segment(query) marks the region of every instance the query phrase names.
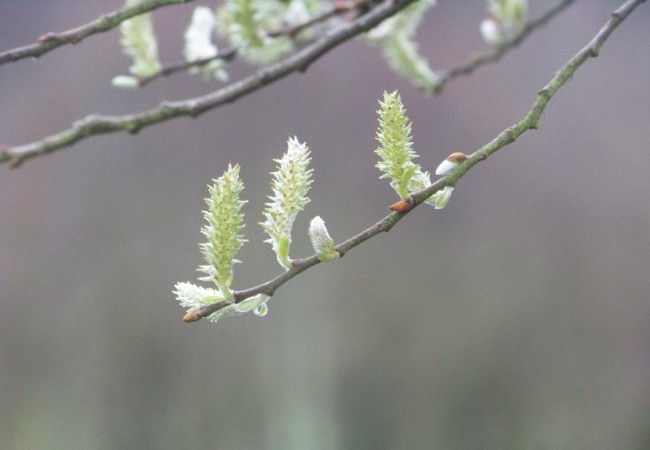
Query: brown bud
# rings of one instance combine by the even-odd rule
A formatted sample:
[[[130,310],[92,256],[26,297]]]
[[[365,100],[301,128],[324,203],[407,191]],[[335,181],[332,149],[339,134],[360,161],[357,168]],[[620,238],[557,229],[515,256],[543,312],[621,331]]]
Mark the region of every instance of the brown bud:
[[[464,153],[460,152],[457,152],[450,154],[447,159],[448,161],[453,162],[457,164],[459,164],[463,162],[467,159],[467,157]]]
[[[409,210],[410,210],[413,205],[413,203],[411,199],[410,198],[406,200],[401,200],[395,203],[389,207],[390,210],[398,212],[403,213]]]
[[[189,311],[183,316],[182,320],[187,323],[190,323],[195,322],[201,319],[201,316],[199,316],[198,311],[194,310],[195,311]]]

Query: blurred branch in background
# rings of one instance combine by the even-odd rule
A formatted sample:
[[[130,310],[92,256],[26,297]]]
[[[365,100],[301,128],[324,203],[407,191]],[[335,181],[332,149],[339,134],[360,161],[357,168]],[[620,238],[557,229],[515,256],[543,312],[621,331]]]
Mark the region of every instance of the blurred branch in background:
[[[484,65],[496,62],[508,52],[522,43],[529,34],[537,28],[542,26],[575,1],[573,0],[562,0],[539,17],[530,21],[513,37],[505,42],[501,45],[497,46],[491,51],[473,58],[468,62],[453,68],[447,71],[439,72],[440,78],[436,92],[439,92],[447,82],[461,75],[470,75],[475,70]]]
[[[145,77],[137,78],[138,87],[144,87],[154,81],[179,73],[184,72],[197,67],[201,67],[213,61],[217,60],[230,61],[236,56],[236,51],[233,49],[227,49],[221,51],[214,56],[189,62],[183,62],[175,64],[171,64],[160,69],[160,71],[152,75]]]
[[[158,8],[172,4],[178,4],[189,3],[195,0],[147,0],[133,6],[128,6],[110,13],[103,15],[96,19],[86,24],[73,29],[58,33],[54,32],[48,32],[39,37],[36,43],[29,45],[13,49],[0,53],[0,65],[20,60],[29,57],[36,58],[61,46],[68,44],[76,44],[88,37],[95,34],[109,31],[118,26],[127,19],[152,11]]]
[[[448,186],[454,187],[458,181],[474,166],[507,145],[513,143],[526,131],[538,128],[541,117],[548,103],[562,86],[570,80],[581,65],[589,59],[597,57],[602,46],[613,32],[643,0],[630,0],[612,13],[611,17],[590,42],[568,61],[538,93],[536,100],[524,118],[502,132],[490,142],[472,154],[468,156],[447,175],[439,179],[422,191],[412,194],[410,199],[401,206],[393,205],[390,209],[396,210],[364,231],[336,246],[336,250],[342,255],[360,244],[382,232],[387,232],[412,210],[440,190]],[[294,261],[293,267],[286,272],[260,285],[244,290],[234,292],[235,303],[240,303],[250,297],[261,294],[271,297],[278,288],[299,274],[322,261],[315,255],[305,259]],[[186,322],[197,321],[226,307],[231,303],[219,301],[188,312],[182,319]]]
[[[117,116],[93,114],[74,122],[71,128],[27,144],[14,146],[0,146],[0,164],[6,163],[15,168],[27,160],[71,146],[81,140],[101,134],[124,131],[134,134],[143,128],[175,118],[187,116],[194,117],[250,94],[292,73],[306,71],[309,65],[334,48],[352,38],[375,27],[383,21],[399,12],[411,4],[414,0],[402,0],[397,2],[388,1],[373,7],[367,12],[352,20],[328,29],[321,38],[307,45],[284,59],[261,68],[248,77],[231,83],[211,93],[199,97],[177,101],[164,101],[157,107],[143,112]],[[68,42],[77,42],[86,36],[112,28],[128,18],[167,4],[188,2],[180,0],[168,0],[156,2],[145,2],[136,7],[126,8],[102,17],[86,25],[67,32],[56,34],[48,33],[39,43],[0,54],[0,63],[14,61],[27,56],[37,56]],[[545,23],[569,5],[574,0],[561,0],[540,17],[529,22],[513,37],[484,55],[475,58],[468,63],[441,73],[438,82],[432,93],[437,93],[448,82],[458,76],[470,74],[480,66],[497,61],[505,54],[520,44],[531,32]],[[185,70],[208,64],[217,59],[230,60],[236,56],[236,49],[226,49],[212,57],[166,67],[149,76],[136,78],[137,85],[143,86],[156,79]],[[283,30],[271,31],[272,36],[280,33],[292,36],[307,27],[343,12],[349,12],[360,6],[356,3],[339,2],[330,9],[315,15],[302,23]]]
[[[287,36],[293,39],[297,34],[306,29],[343,13],[350,13],[362,6],[362,2],[358,1],[354,2],[339,1],[330,8],[309,18],[298,24],[281,29],[268,32],[267,36],[272,37]],[[172,64],[164,67],[158,72],[148,76],[137,78],[137,87],[143,87],[156,80],[162,79],[174,74],[182,73],[196,67],[200,67],[216,60],[222,60],[226,62],[234,60],[237,55],[236,49],[231,48],[220,51],[213,56],[205,58],[182,63]]]
[[[46,154],[71,145],[90,136],[119,131],[126,131],[136,133],[143,128],[178,117],[186,116],[195,117],[207,111],[232,102],[296,71],[304,72],[315,61],[334,48],[355,36],[374,27],[382,21],[398,12],[413,2],[413,0],[402,0],[397,2],[387,1],[354,20],[337,28],[320,39],[282,60],[262,68],[252,75],[201,97],[173,102],[165,101],[158,107],[144,112],[120,116],[91,115],[75,122],[71,128],[32,143],[11,147],[0,147],[0,163],[8,163],[15,168],[28,159]]]

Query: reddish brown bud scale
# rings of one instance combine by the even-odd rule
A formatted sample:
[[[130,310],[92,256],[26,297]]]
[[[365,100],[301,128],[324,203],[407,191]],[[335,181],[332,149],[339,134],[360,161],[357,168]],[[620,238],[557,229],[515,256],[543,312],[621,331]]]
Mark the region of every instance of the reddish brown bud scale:
[[[411,199],[407,199],[409,200],[401,200],[395,203],[389,207],[390,210],[398,212],[403,213],[407,211],[411,208],[413,204]]]
[[[460,152],[457,152],[450,154],[447,159],[449,161],[459,164],[463,162],[467,159],[467,157],[464,153]]]
[[[457,167],[467,159],[467,157],[464,153],[456,152],[451,154],[443,161],[439,165],[436,169],[435,174],[442,176],[447,175],[451,171]]]

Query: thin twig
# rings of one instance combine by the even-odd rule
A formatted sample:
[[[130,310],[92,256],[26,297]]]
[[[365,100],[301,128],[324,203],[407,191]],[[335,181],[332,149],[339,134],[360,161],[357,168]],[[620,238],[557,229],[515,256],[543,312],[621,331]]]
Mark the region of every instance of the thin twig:
[[[105,14],[94,20],[86,24],[70,30],[58,33],[52,32],[46,33],[39,37],[36,43],[13,49],[0,53],[0,65],[30,57],[36,58],[61,46],[67,44],[77,44],[87,37],[99,33],[108,31],[116,27],[122,22],[130,18],[156,9],[160,7],[172,4],[181,4],[191,2],[195,0],[150,0],[131,7],[127,7]]]
[[[327,20],[332,17],[352,10],[357,6],[354,2],[340,1],[327,10],[313,16],[303,22],[293,26],[265,33],[270,37],[288,36],[293,39],[299,33],[305,29]],[[220,59],[227,62],[233,60],[236,55],[236,49],[226,49],[218,54],[209,58],[188,62],[184,62],[171,65],[164,67],[158,72],[150,76],[137,78],[138,83],[138,87],[143,87],[156,80],[158,80],[177,73],[186,71],[191,68],[205,65],[212,61]]]
[[[455,78],[461,75],[469,75],[481,66],[498,61],[508,52],[522,43],[528,36],[533,31],[543,25],[575,1],[573,0],[560,0],[552,7],[538,18],[530,21],[512,38],[503,44],[484,54],[474,57],[468,62],[447,71],[438,72],[440,79],[435,91],[435,93],[439,93],[446,83]]]
[[[469,75],[481,66],[499,61],[506,53],[519,46],[536,28],[541,27],[564,9],[574,2],[574,0],[561,0],[539,17],[530,21],[513,37],[508,41],[489,52],[472,58],[469,62],[446,71],[437,72],[440,78],[433,94],[440,93],[445,84],[460,75]],[[354,10],[364,3],[363,0],[350,1],[340,0],[330,8],[312,17],[299,24],[267,33],[268,37],[288,36],[292,38],[305,29],[337,15],[349,12]],[[203,60],[195,61],[191,63],[182,63],[163,68],[160,72],[148,77],[138,78],[138,87],[143,87],[151,82],[165,77],[175,73],[184,71],[192,67],[203,65],[215,59],[231,60],[235,55],[233,50],[229,49],[222,54]]]
[[[567,83],[582,64],[590,58],[598,56],[602,46],[609,36],[631,12],[646,0],[629,0],[612,14],[610,18],[593,39],[561,68],[538,94],[532,107],[524,118],[512,126],[506,129],[490,142],[472,154],[460,165],[448,175],[439,179],[427,188],[411,196],[411,207],[403,212],[394,212],[364,231],[338,245],[336,249],[342,254],[382,232],[388,231],[412,210],[445,186],[453,186],[474,166],[507,145],[512,143],[528,130],[537,129],[543,112],[547,104],[560,88]],[[235,300],[238,304],[245,299],[261,293],[272,296],[279,287],[297,275],[320,262],[315,255],[296,262],[296,266],[284,273],[262,284],[248,289],[235,292]],[[186,313],[182,320],[189,322],[194,322],[215,312],[229,304],[222,302],[217,302]]]
[[[75,122],[71,128],[37,141],[19,146],[0,146],[0,164],[6,163],[15,168],[28,159],[55,151],[72,145],[78,141],[91,136],[110,132],[125,131],[136,133],[139,129],[177,117],[188,115],[194,117],[205,111],[234,101],[266,85],[295,71],[304,71],[309,64],[334,47],[358,33],[359,27],[363,30],[367,30],[414,0],[405,0],[387,13],[380,8],[373,13],[363,16],[335,33],[307,46],[300,51],[280,62],[257,71],[254,75],[224,87],[210,94],[189,100],[163,103],[157,108],[137,114],[118,116],[91,115]],[[438,90],[451,79],[458,75],[470,73],[481,65],[498,60],[507,51],[519,43],[535,28],[544,23],[574,0],[564,0],[541,17],[529,23],[513,41],[480,58],[443,74]],[[181,64],[168,68],[163,72],[139,81],[142,86],[156,79],[185,69],[189,64]]]
[[[316,41],[282,60],[260,69],[250,76],[201,97],[174,102],[168,101],[164,102],[158,107],[144,112],[120,116],[91,115],[77,121],[68,129],[29,144],[11,147],[0,147],[0,163],[9,163],[13,168],[31,158],[49,153],[71,145],[90,136],[120,131],[135,133],[146,127],[178,117],[185,116],[196,117],[205,112],[236,100],[294,72],[304,72],[311,64],[329,51],[360,33],[367,31],[413,2],[415,0],[387,0],[352,22],[343,24]]]
[[[277,30],[267,32],[266,34],[270,37],[276,37],[285,35],[293,38],[296,35],[305,29],[327,20],[337,15],[350,12],[359,7],[363,0],[349,1],[339,0],[330,8],[307,19],[303,22],[292,26]]]
[[[201,67],[213,61],[217,60],[230,61],[236,56],[236,50],[232,49],[226,49],[211,57],[193,61],[174,64],[165,67],[156,73],[150,76],[137,78],[138,84],[139,87],[143,87],[155,80],[163,78],[179,72],[182,72],[194,67]]]

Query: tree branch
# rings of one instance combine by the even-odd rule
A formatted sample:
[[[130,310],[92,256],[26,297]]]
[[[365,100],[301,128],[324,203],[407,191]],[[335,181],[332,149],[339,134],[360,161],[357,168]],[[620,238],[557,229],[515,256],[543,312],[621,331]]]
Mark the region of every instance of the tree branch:
[[[94,20],[86,24],[70,30],[58,33],[52,32],[46,33],[39,37],[36,43],[29,45],[13,49],[0,53],[0,65],[30,57],[36,58],[57,48],[66,44],[77,44],[87,37],[99,33],[108,31],[116,27],[122,22],[130,18],[156,9],[160,7],[172,4],[181,4],[191,2],[195,0],[150,0],[131,7],[127,7],[105,14]]]
[[[334,48],[355,36],[370,29],[410,4],[415,0],[387,0],[355,20],[330,31],[320,39],[278,62],[269,65],[258,70],[252,75],[201,97],[179,101],[162,102],[159,107],[139,113],[121,116],[91,115],[77,121],[68,129],[32,143],[11,147],[0,147],[0,163],[9,163],[12,167],[16,167],[26,160],[64,148],[90,136],[120,131],[136,133],[143,128],[181,116],[196,117],[205,112],[236,100],[292,73],[306,71],[309,65]]]
[[[508,52],[518,46],[536,29],[542,26],[575,1],[573,0],[560,0],[552,7],[538,18],[530,21],[512,38],[503,44],[495,48],[491,51],[475,57],[468,62],[447,71],[439,72],[440,78],[439,83],[436,88],[435,93],[439,93],[447,82],[461,75],[469,75],[481,66],[499,61]]]
[[[0,146],[0,164],[7,163],[12,167],[17,167],[26,160],[53,152],[59,149],[71,146],[81,140],[96,135],[121,131],[125,131],[134,134],[143,128],[182,116],[196,117],[204,112],[234,101],[296,71],[304,72],[310,64],[330,50],[364,31],[368,31],[386,18],[391,16],[415,0],[402,0],[394,2],[388,1],[350,23],[331,31],[320,39],[281,61],[260,69],[252,75],[204,96],[173,102],[162,102],[159,107],[143,112],[120,116],[90,115],[73,123],[72,127],[68,129],[31,143],[17,146]],[[469,74],[482,65],[497,61],[507,52],[518,45],[536,28],[545,23],[574,0],[562,0],[541,17],[532,21],[512,40],[491,52],[475,59],[464,65],[443,73],[436,93],[449,81],[459,75]],[[209,60],[173,65],[154,75],[140,80],[140,85],[143,86],[154,80],[210,61]],[[335,4],[332,11],[325,13],[324,18],[353,8],[356,2],[348,3],[342,1]],[[234,52],[227,51],[215,57],[226,59],[234,57]],[[161,0],[155,4],[188,2],[193,0]],[[319,21],[323,18],[319,16],[307,22],[305,27]],[[155,2],[145,4],[151,6]]]
[[[538,128],[539,122],[546,106],[560,88],[570,80],[579,67],[590,58],[598,56],[602,46],[611,34],[630,13],[645,0],[629,0],[612,14],[610,18],[593,39],[561,68],[538,94],[532,107],[523,119],[506,129],[490,142],[472,154],[448,175],[439,179],[426,189],[412,195],[407,209],[402,212],[393,212],[377,223],[353,237],[339,244],[336,249],[343,255],[351,249],[382,232],[388,231],[412,210],[445,186],[454,186],[472,167],[517,139],[528,130]],[[295,266],[286,272],[262,284],[248,289],[235,292],[236,304],[249,297],[262,293],[272,296],[279,287],[297,275],[320,262],[315,255],[305,259],[295,261]],[[215,312],[228,305],[228,302],[217,302],[186,313],[182,320],[186,322],[194,322]]]
[[[145,77],[136,77],[138,83],[138,87],[143,87],[156,80],[161,79],[179,72],[183,72],[189,70],[190,68],[203,66],[215,60],[220,59],[227,62],[233,60],[236,55],[236,50],[230,48],[225,50],[220,51],[215,55],[211,57],[188,62],[183,62],[170,65],[163,68],[155,74]]]
[[[460,75],[469,75],[480,66],[496,62],[507,53],[518,46],[537,28],[543,25],[571,4],[575,0],[561,0],[541,16],[527,23],[518,34],[502,45],[495,48],[491,51],[473,58],[469,62],[446,71],[439,71],[440,80],[433,93],[435,95],[440,93],[445,84]],[[332,17],[353,11],[363,5],[363,0],[339,0],[330,8],[294,26],[268,32],[267,36],[274,37],[285,35],[292,38],[305,29],[327,20]],[[207,59],[175,64],[165,67],[157,73],[147,77],[138,78],[138,87],[143,87],[156,80],[164,78],[170,75],[185,71],[193,67],[199,67],[217,59],[229,61],[235,58],[235,49],[227,49],[219,54]]]
[[[270,31],[266,34],[270,37],[276,37],[286,35],[292,38],[305,29],[325,21],[337,15],[350,12],[358,8],[363,4],[363,0],[357,0],[351,1],[343,0],[339,0],[333,4],[332,7],[315,15],[300,23],[283,29]]]
[[[304,30],[327,20],[337,15],[348,13],[358,7],[362,0],[356,0],[356,3],[344,0],[340,0],[330,8],[307,19],[301,23],[288,27],[268,32],[267,36],[272,37],[287,36],[292,39],[295,39],[296,35]],[[159,72],[146,77],[136,77],[138,83],[138,87],[143,87],[154,81],[177,73],[186,71],[191,68],[203,66],[215,60],[221,59],[227,62],[232,61],[237,55],[235,48],[229,48],[221,51],[217,55],[204,59],[187,62],[176,63],[162,68]]]

